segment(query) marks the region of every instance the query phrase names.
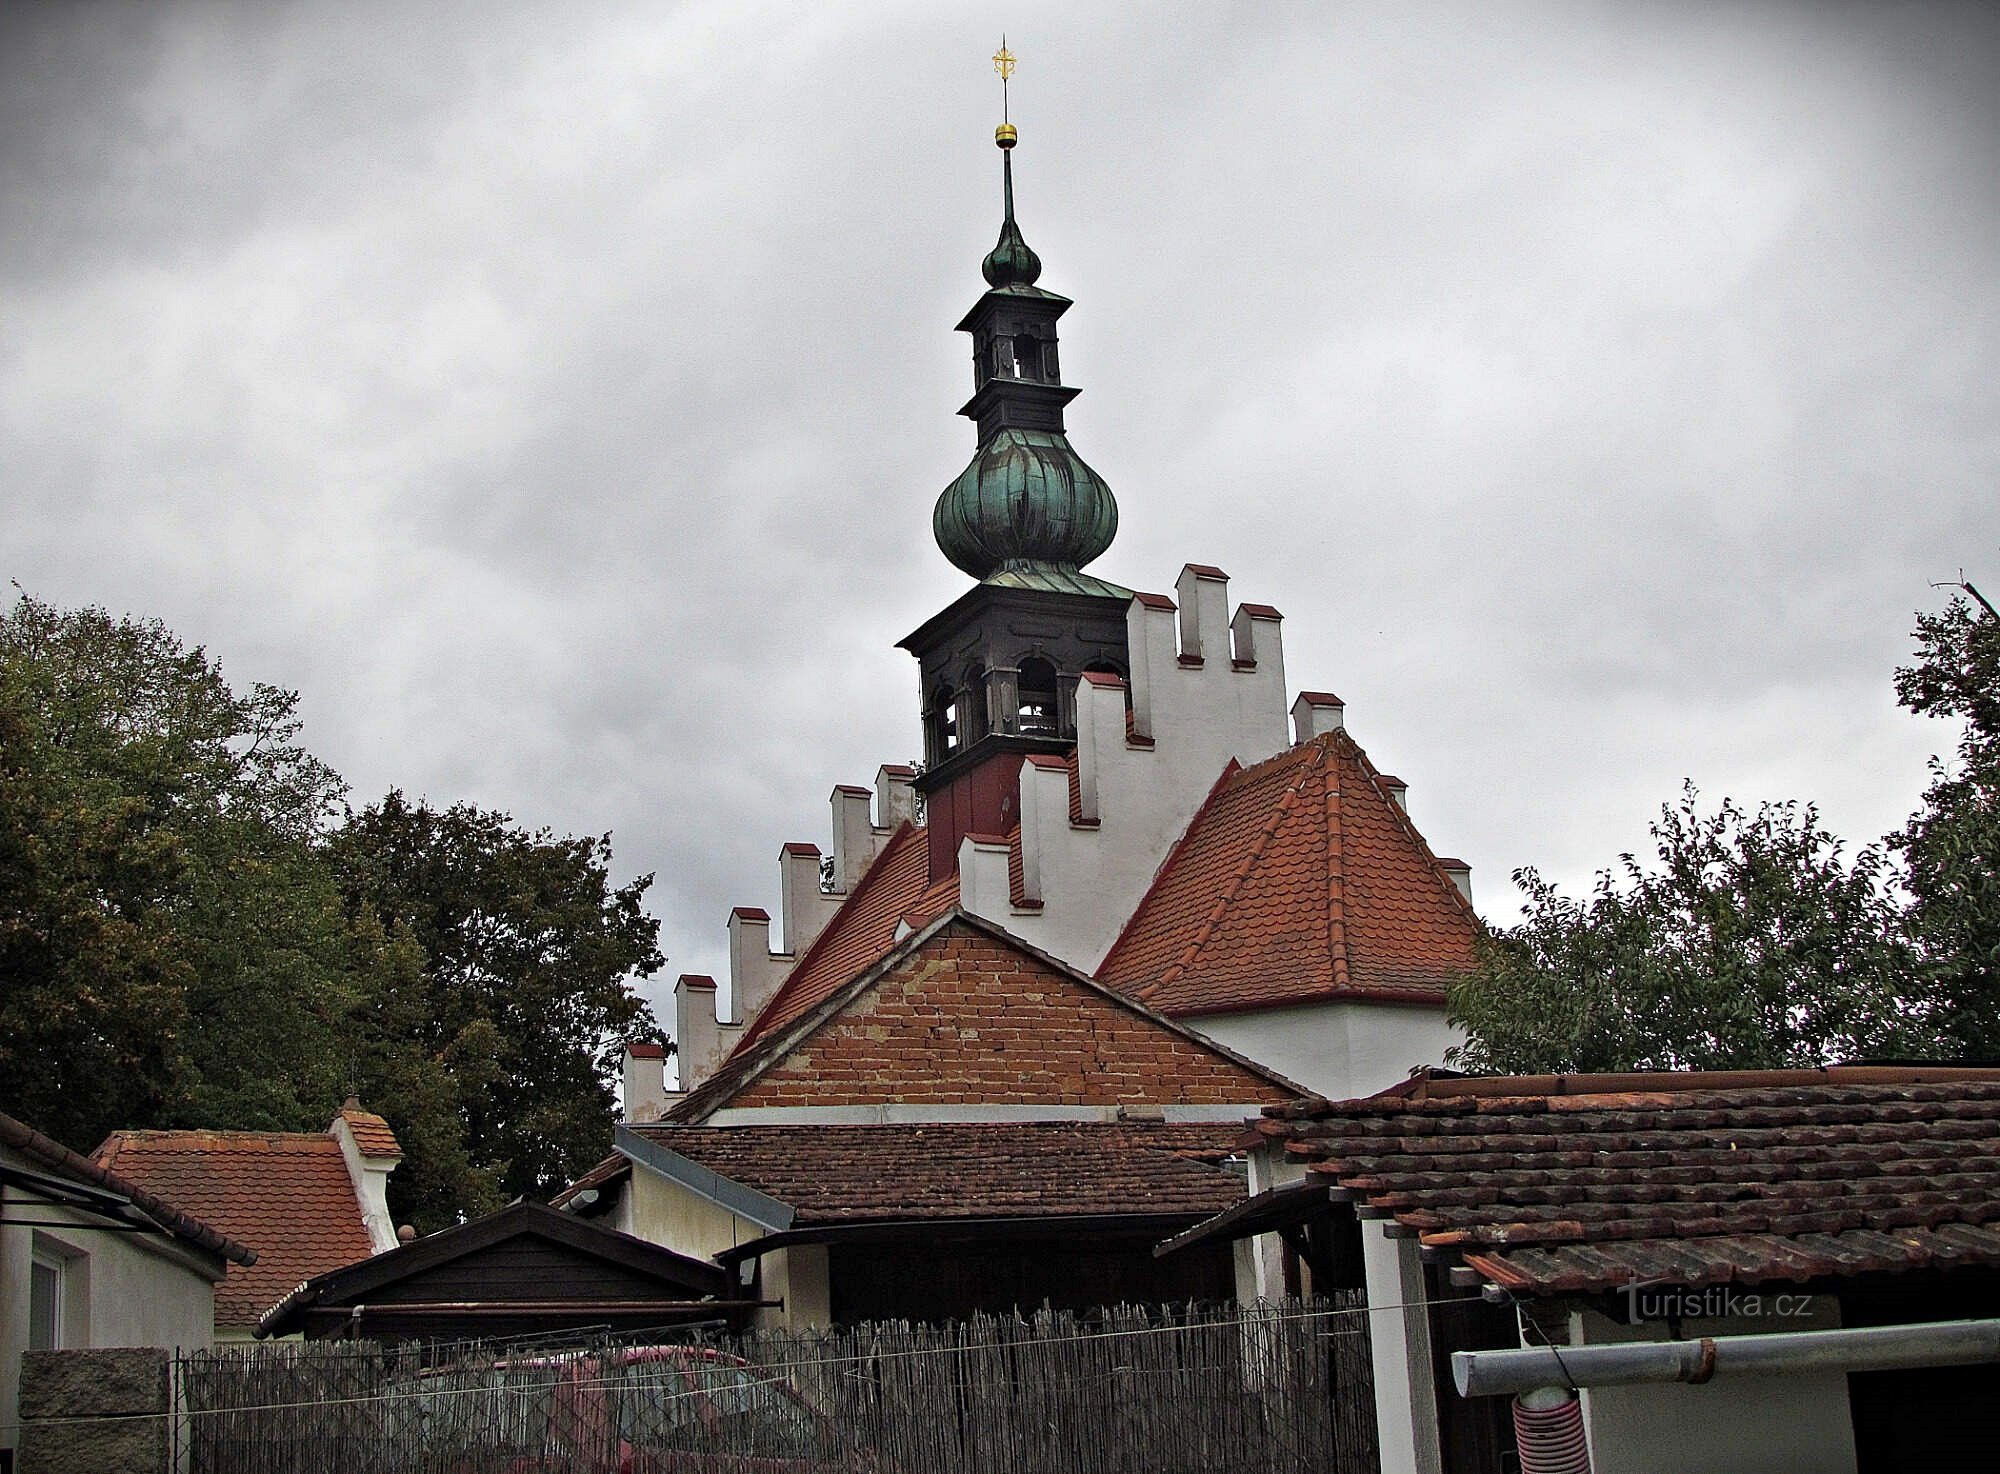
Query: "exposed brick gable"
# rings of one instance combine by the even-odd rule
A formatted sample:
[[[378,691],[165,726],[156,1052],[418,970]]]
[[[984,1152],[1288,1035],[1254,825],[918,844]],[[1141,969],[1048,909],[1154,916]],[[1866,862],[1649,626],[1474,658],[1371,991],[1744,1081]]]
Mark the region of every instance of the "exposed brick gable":
[[[1090,987],[1046,961],[959,918],[923,942],[727,1101],[730,1108],[897,1103],[1108,1105],[1126,1104],[1227,1104],[1283,1101],[1290,1092],[1244,1063]]]

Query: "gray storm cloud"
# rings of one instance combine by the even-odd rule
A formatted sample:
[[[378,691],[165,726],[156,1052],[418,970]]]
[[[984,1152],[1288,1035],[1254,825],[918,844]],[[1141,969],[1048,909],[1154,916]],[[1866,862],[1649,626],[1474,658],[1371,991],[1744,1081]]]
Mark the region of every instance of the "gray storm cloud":
[[[675,969],[719,971],[727,906],[774,901],[778,845],[825,836],[827,789],[916,752],[914,670],[892,644],[961,586],[929,541],[928,504],[970,454],[967,348],[952,332],[998,222],[993,12],[965,6],[297,4],[20,7],[0,15],[0,571],[47,599],[158,615],[232,674],[302,688],[310,742],[369,799],[392,784],[578,832],[614,830],[621,869],[649,871]],[[1359,741],[1413,784],[1412,814],[1439,848],[1471,859],[1489,918],[1510,918],[1505,872],[1524,862],[1578,880],[1634,842],[1686,776],[1714,795],[1812,798],[1857,843],[1898,822],[1947,736],[1896,711],[1888,680],[1933,577],[2000,577],[2000,202],[1992,185],[2000,27],[1983,7],[1468,5],[1140,10],[1043,6],[1010,10],[1022,225],[1061,292],[1075,444],[1120,495],[1124,527],[1100,572],[1160,588],[1190,559],[1228,568],[1237,595],[1283,608],[1291,684],[1339,690]]]

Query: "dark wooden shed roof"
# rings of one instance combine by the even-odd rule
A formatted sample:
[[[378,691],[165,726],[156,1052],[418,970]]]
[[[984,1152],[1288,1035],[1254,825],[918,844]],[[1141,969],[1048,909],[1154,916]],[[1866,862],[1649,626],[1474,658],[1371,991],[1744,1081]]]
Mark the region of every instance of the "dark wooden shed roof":
[[[480,1335],[552,1333],[602,1325],[628,1330],[741,1317],[752,1303],[731,1298],[732,1282],[724,1269],[536,1203],[524,1202],[307,1280],[264,1313],[256,1326],[259,1337],[303,1331],[310,1337],[352,1334],[374,1338],[435,1340]]]

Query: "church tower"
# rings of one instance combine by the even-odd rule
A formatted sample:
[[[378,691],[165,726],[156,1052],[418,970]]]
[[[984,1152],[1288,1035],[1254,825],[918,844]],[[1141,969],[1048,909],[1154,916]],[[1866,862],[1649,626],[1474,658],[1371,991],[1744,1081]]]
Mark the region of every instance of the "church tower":
[[[1125,677],[1130,673],[1126,611],[1133,593],[1081,570],[1109,547],[1117,527],[1117,506],[1108,485],[1072,448],[1065,432],[1064,407],[1080,392],[1061,383],[1057,324],[1071,301],[1037,285],[1042,265],[1015,221],[1012,157],[1018,130],[1006,121],[995,132],[1003,163],[1003,220],[998,241],[981,265],[988,289],[957,326],[973,338],[974,394],[959,412],[977,424],[978,447],[968,467],[938,496],[933,515],[934,536],[948,560],[979,582],[899,644],[919,659],[925,770],[916,783],[926,800],[930,877],[934,883],[951,873],[961,840],[968,834],[1006,835],[1020,818],[1015,811],[1020,767],[1029,754],[1064,754],[1077,742],[1077,688],[1086,671]],[[1013,59],[1002,49],[1003,80]]]

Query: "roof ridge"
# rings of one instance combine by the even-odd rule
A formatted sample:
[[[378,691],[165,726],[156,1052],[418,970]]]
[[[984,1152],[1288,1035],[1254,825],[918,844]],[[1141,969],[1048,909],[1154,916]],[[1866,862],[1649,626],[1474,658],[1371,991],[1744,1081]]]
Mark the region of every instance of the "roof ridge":
[[[1440,889],[1482,932],[1486,931],[1485,923],[1458,887],[1443,870],[1435,853],[1403,807],[1383,794],[1388,811],[1407,836],[1416,843]],[[1383,776],[1361,746],[1342,728],[1326,735],[1342,739],[1380,794],[1382,790],[1377,780]]]
[[[1168,965],[1155,980],[1134,991],[1131,996],[1143,1000],[1158,992],[1188,969],[1214,935],[1215,929],[1229,912],[1249,875],[1256,869],[1278,829],[1297,806],[1298,795],[1313,773],[1324,767],[1325,753],[1321,748],[1301,765],[1301,772],[1280,797],[1260,831],[1178,959]],[[1217,786],[1231,777],[1227,770]],[[1188,833],[1192,832],[1195,820],[1189,820]],[[1239,769],[1237,776],[1251,770]]]
[[[1336,993],[1345,991],[1351,985],[1346,918],[1345,834],[1342,825],[1342,791],[1336,774],[1331,782],[1325,782],[1323,807],[1327,852],[1327,943],[1331,964],[1331,982]]]

